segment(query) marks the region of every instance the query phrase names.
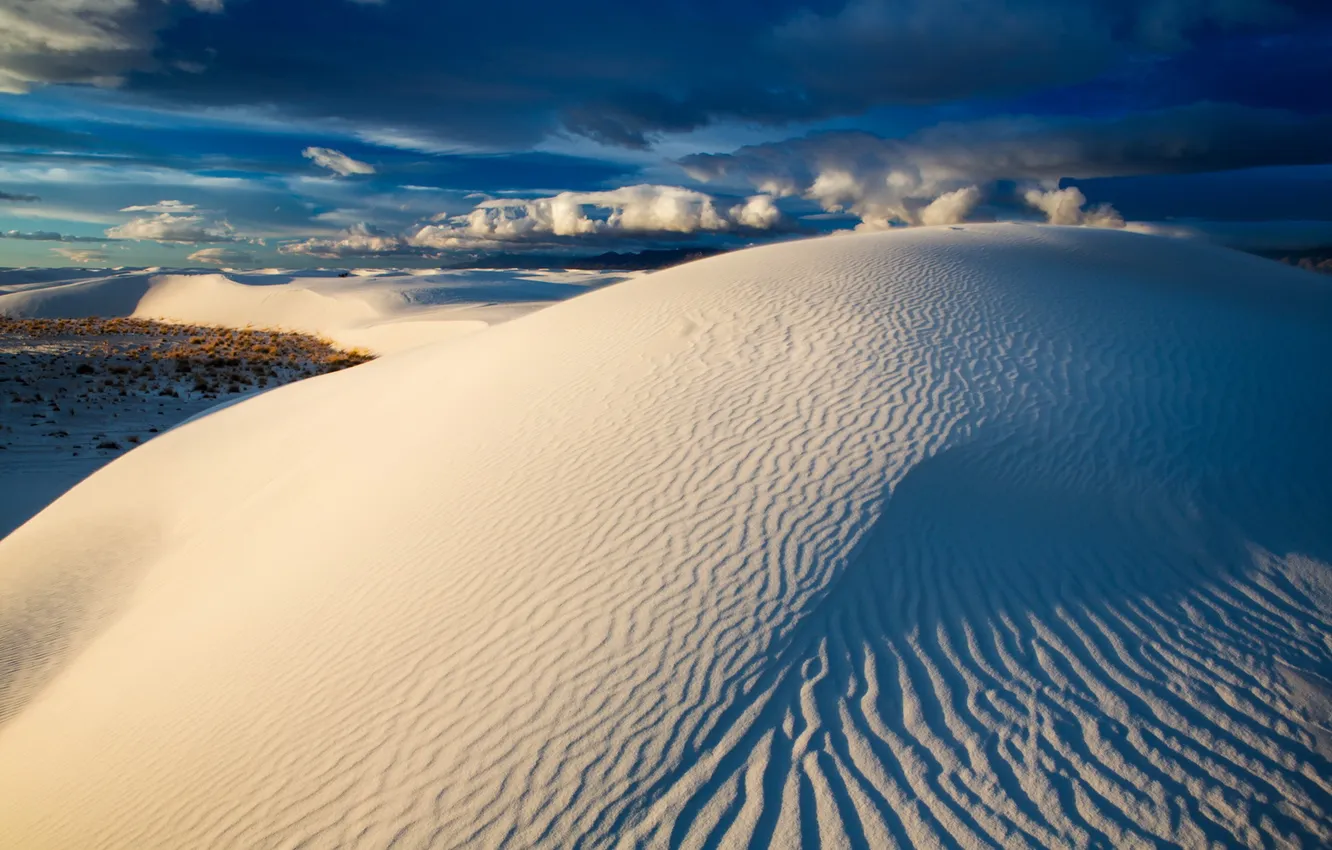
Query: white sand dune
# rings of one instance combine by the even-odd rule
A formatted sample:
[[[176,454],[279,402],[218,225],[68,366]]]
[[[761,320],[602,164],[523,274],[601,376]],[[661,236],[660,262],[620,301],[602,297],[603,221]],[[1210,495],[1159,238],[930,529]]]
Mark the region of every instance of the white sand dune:
[[[642,273],[550,270],[433,270],[425,271],[359,270],[345,278],[332,271],[289,272],[270,270],[220,274],[176,273],[165,270],[0,269],[0,316],[31,318],[135,317],[213,326],[278,328],[319,335],[344,348],[363,348],[378,353],[396,352],[473,333],[606,284],[636,276]],[[8,451],[0,437],[0,539],[108,460],[84,453],[71,458],[67,445],[58,440],[26,445],[19,451]],[[155,393],[131,399],[129,405],[149,408],[146,420],[133,409],[108,412],[105,418],[116,416],[115,429],[127,433],[176,424],[177,419],[162,419],[161,401]],[[9,422],[0,410],[0,431],[31,423],[27,418]],[[183,417],[201,409],[197,403],[172,404]],[[79,421],[103,431],[107,423],[93,423],[85,417]]]
[[[78,270],[60,270],[42,275],[31,269],[0,270],[0,315],[23,317],[125,316],[231,327],[267,327],[322,335],[345,347],[365,347],[384,354],[469,333],[550,305],[592,288],[639,275],[634,272],[603,272],[528,270],[439,270],[416,272],[368,271],[343,278],[332,272],[173,273],[161,270],[83,273]]]
[[[21,318],[82,318],[94,316],[115,317],[131,315],[149,288],[154,272],[140,271],[61,269],[0,269],[0,315]]]
[[[22,848],[630,846],[1327,846],[1332,840],[1332,420],[1332,293],[1318,276],[1203,245],[1109,231],[996,225],[924,229],[775,245],[709,259],[597,291],[466,337],[278,389],[171,431],[108,465],[0,544],[0,836]]]

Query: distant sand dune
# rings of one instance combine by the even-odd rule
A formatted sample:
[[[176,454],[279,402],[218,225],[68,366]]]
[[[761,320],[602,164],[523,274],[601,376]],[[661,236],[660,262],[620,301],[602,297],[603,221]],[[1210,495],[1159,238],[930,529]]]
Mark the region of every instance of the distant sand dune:
[[[179,323],[281,329],[324,336],[345,347],[363,347],[385,353],[461,336],[546,306],[596,286],[636,276],[638,272],[600,272],[537,270],[424,270],[417,272],[362,270],[345,278],[329,271],[281,272],[174,273],[162,270],[118,271],[0,269],[0,316],[23,318],[139,317]]]
[[[1100,230],[989,224],[832,238],[741,251],[624,282],[468,336],[275,390],[167,433],[98,472],[0,545],[0,810],[0,833],[22,847],[924,846],[1318,846],[1332,844],[1332,388],[1332,290],[1316,275],[1193,243]]]

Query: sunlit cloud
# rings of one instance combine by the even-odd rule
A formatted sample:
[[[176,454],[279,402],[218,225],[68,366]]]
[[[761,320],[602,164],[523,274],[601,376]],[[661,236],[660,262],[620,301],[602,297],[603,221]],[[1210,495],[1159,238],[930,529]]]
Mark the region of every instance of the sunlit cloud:
[[[196,205],[186,204],[176,200],[163,200],[151,205],[133,205],[122,208],[120,212],[136,212],[176,214],[191,213],[197,209]]]
[[[168,211],[153,215],[137,217],[106,230],[108,238],[183,244],[238,241],[234,229],[226,222],[210,222],[200,214],[172,212]],[[138,209],[182,209],[186,206],[173,201],[164,201],[157,204],[143,206]]]
[[[342,176],[375,174],[376,170],[372,165],[354,159],[336,150],[318,147],[309,147],[304,150],[302,155],[311,160],[317,165],[330,170]]]
[[[1062,189],[1049,190],[1029,189],[1022,195],[1027,204],[1043,212],[1049,224],[1101,227],[1124,227],[1124,218],[1110,205],[1102,204],[1086,209],[1086,197],[1076,186]]]
[[[502,246],[548,246],[582,241],[648,237],[665,238],[703,234],[739,234],[777,231],[790,225],[770,196],[756,195],[729,207],[708,194],[681,187],[638,184],[600,192],[567,192],[544,198],[483,198],[469,214],[435,216],[435,220],[400,234],[389,233],[360,222],[335,238],[317,238],[283,246],[283,252],[330,256],[436,252],[493,249]]]
[[[52,253],[56,254],[71,262],[81,265],[96,264],[104,264],[109,262],[109,255],[103,251],[91,249],[81,249],[59,247],[51,249]]]
[[[253,266],[256,262],[252,254],[234,248],[218,247],[200,249],[188,255],[187,261],[204,266],[231,267],[246,266]]]
[[[409,246],[403,237],[383,232],[365,223],[357,223],[335,238],[313,238],[282,246],[279,251],[286,254],[303,254],[324,258],[333,258],[384,255],[402,253]]]

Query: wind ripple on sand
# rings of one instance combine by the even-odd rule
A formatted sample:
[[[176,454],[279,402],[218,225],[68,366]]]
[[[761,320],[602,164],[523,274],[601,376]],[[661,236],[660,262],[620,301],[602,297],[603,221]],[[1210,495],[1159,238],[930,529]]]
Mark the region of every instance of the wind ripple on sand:
[[[40,628],[56,651],[15,648],[0,670],[41,671],[43,689],[19,691],[0,737],[0,831],[34,846],[1048,846],[1308,846],[1332,842],[1330,508],[1332,390],[1305,376],[1332,353],[1332,298],[1312,276],[1213,249],[1118,233],[994,226],[800,242],[728,255],[609,288],[463,339],[283,389],[172,432],[107,468],[0,546],[0,624]],[[97,617],[65,578],[84,561],[53,543],[118,509],[134,493],[137,543],[114,567],[118,593],[99,589]]]

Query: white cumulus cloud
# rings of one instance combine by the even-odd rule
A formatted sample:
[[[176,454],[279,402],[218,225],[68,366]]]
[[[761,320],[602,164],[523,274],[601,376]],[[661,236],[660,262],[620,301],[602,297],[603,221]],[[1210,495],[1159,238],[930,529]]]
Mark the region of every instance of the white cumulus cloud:
[[[255,258],[250,254],[233,248],[213,247],[196,251],[188,256],[186,260],[205,266],[229,267],[234,266],[249,266],[255,264]]]
[[[104,263],[109,261],[109,257],[104,251],[58,247],[50,250],[72,262],[82,265],[97,263]]]
[[[728,231],[743,228],[765,230],[775,228],[782,219],[771,199],[758,196],[728,210],[720,210],[713,196],[683,187],[642,184],[597,192],[564,192],[548,198],[483,200],[472,212],[423,229],[416,238],[430,240],[440,235],[515,241],[543,236],[570,237],[589,235],[642,234],[685,234]]]
[[[120,225],[109,228],[105,234],[110,238],[171,243],[230,242],[236,241],[234,230],[227,222],[210,222],[201,215],[191,214],[174,214],[165,212],[157,215],[138,217]]]
[[[441,215],[402,234],[389,234],[360,223],[335,238],[316,238],[284,246],[281,251],[331,257],[375,254],[492,249],[506,245],[555,245],[588,238],[607,240],[638,237],[665,237],[703,233],[744,233],[781,229],[787,222],[770,195],[757,195],[726,208],[712,196],[685,187],[643,184],[595,192],[566,192],[543,198],[482,198],[473,210],[463,215]]]
[[[744,204],[737,204],[730,209],[730,219],[741,226],[757,230],[769,230],[777,227],[783,222],[783,215],[781,211],[776,205],[772,196],[767,194],[760,194],[748,198]]]
[[[1062,189],[1047,190],[1031,189],[1025,192],[1023,197],[1027,204],[1045,213],[1050,224],[1121,228],[1125,225],[1124,218],[1108,204],[1101,204],[1091,208],[1084,208],[1087,202],[1083,193],[1076,186]]]
[[[282,246],[278,249],[283,253],[308,255],[331,259],[340,257],[391,254],[402,253],[407,246],[406,240],[399,236],[385,233],[365,223],[353,224],[336,238],[313,238]]]
[[[310,159],[317,165],[330,170],[342,176],[361,175],[368,175],[376,173],[376,169],[370,164],[356,160],[339,151],[333,149],[320,147],[307,147],[303,152],[304,157]]]
[[[981,201],[983,196],[979,187],[973,185],[942,194],[919,211],[919,223],[923,225],[949,225],[964,222]]]

